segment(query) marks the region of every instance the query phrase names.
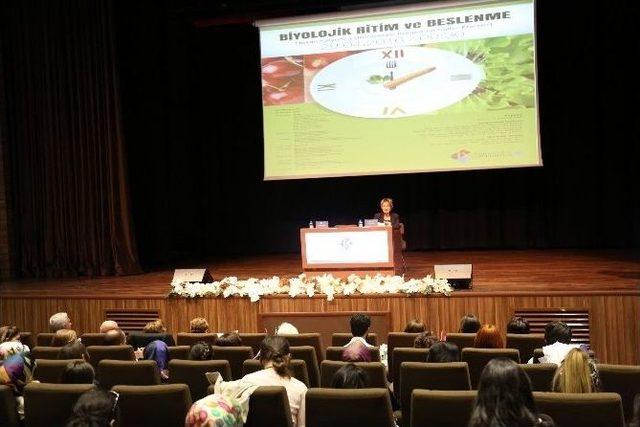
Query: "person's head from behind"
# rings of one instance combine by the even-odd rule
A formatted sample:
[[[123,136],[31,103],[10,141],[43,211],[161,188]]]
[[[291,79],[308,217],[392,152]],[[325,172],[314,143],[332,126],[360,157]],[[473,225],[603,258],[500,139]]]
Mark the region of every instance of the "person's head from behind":
[[[55,334],[52,339],[52,346],[63,346],[74,342],[78,340],[76,331],[69,329],[59,329]]]
[[[193,333],[205,333],[209,332],[209,325],[206,319],[202,317],[198,317],[193,319],[190,321],[190,332]]]
[[[567,354],[556,371],[553,380],[553,391],[565,393],[590,393],[595,391],[591,374],[591,368],[588,355],[580,349],[574,348]]]
[[[368,374],[363,369],[352,363],[348,363],[336,371],[332,377],[331,388],[344,389],[358,389],[367,388],[369,384]]]
[[[282,322],[277,328],[276,326],[275,334],[278,335],[298,335],[299,333],[298,329],[292,324],[287,322]]]
[[[155,320],[148,323],[144,326],[143,331],[145,333],[162,333],[166,332],[166,328],[163,322],[160,318]]]
[[[481,375],[476,400],[469,424],[470,427],[508,426],[531,426],[538,425],[538,413],[533,398],[530,381],[526,373],[514,361],[504,358],[497,358],[491,360],[485,367]]]
[[[61,347],[58,353],[58,360],[81,359],[85,361],[89,361],[89,356],[87,352],[86,348],[82,342],[78,341],[74,341],[73,343],[67,344]]]
[[[355,341],[343,349],[342,354],[342,361],[347,362],[372,362],[372,357],[371,350],[363,343],[359,341]]]
[[[404,332],[407,333],[419,333],[423,332],[427,329],[426,328],[424,323],[417,319],[413,319],[409,321],[405,327]]]
[[[544,334],[545,342],[548,346],[557,342],[566,344],[570,344],[572,339],[572,332],[569,326],[565,323],[561,321],[554,321],[549,323],[545,326],[545,330]]]
[[[383,198],[380,202],[380,208],[382,213],[387,214],[391,213],[393,209],[393,200],[390,198]]]
[[[290,378],[291,376],[289,365],[291,359],[289,342],[286,338],[279,336],[267,336],[260,345],[260,361],[263,368],[272,368],[280,376]]]
[[[460,362],[460,352],[458,347],[455,343],[444,341],[439,341],[429,346],[429,351],[427,355],[427,362],[432,363],[441,363]]]
[[[205,342],[201,341],[192,346],[189,353],[189,360],[211,360],[213,356],[213,348],[210,343]]]
[[[530,334],[530,329],[529,322],[523,318],[518,316],[514,316],[507,324],[507,334]]]
[[[100,326],[100,333],[106,333],[111,330],[114,330],[119,329],[118,323],[112,320],[105,320]]]
[[[81,395],[74,406],[72,417],[66,425],[68,427],[107,427],[117,424],[119,411],[117,403],[119,398],[116,393],[103,390],[90,390]]]
[[[50,332],[56,332],[61,329],[70,329],[72,325],[70,318],[66,312],[60,312],[56,313],[50,317],[49,322]]]
[[[371,325],[371,320],[369,316],[361,313],[357,313],[351,316],[350,323],[351,332],[354,337],[365,337],[369,328]]]
[[[93,384],[95,377],[95,372],[92,366],[87,362],[76,360],[68,363],[62,374],[60,382],[63,384]]]
[[[438,337],[431,331],[426,332],[422,332],[415,338],[414,343],[414,348],[430,348],[434,343],[438,342]]]
[[[485,324],[487,325],[483,325],[477,333],[474,343],[474,348],[504,348],[503,340],[499,329],[494,325]]]
[[[16,341],[20,341],[20,329],[16,326],[4,326],[0,328],[0,343],[5,342]]]
[[[476,316],[472,314],[467,315],[463,316],[460,322],[459,331],[461,333],[476,333],[480,329],[481,325],[480,321]]]
[[[120,329],[113,329],[106,332],[104,340],[105,345],[122,345],[126,344],[126,336],[124,332]]]
[[[238,333],[234,332],[228,332],[230,333],[225,333],[220,336],[216,339],[215,346],[242,346],[242,341]]]

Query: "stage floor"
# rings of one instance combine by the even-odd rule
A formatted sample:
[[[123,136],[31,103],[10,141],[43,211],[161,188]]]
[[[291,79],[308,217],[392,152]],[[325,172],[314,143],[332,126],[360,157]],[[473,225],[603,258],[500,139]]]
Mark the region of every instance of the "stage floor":
[[[444,251],[410,252],[405,253],[407,267],[406,278],[422,277],[433,273],[433,264],[473,263],[473,290],[460,292],[569,292],[636,291],[640,289],[640,250],[468,250],[464,251]],[[52,297],[99,298],[103,297],[134,298],[157,298],[166,296],[169,290],[173,269],[166,269],[132,276],[89,278],[72,278],[49,280],[16,280],[0,284],[0,296],[43,298]],[[175,268],[196,268],[209,267],[215,280],[227,276],[264,278],[273,276],[288,277],[301,274],[300,255],[286,254],[223,259],[197,265],[180,265]]]

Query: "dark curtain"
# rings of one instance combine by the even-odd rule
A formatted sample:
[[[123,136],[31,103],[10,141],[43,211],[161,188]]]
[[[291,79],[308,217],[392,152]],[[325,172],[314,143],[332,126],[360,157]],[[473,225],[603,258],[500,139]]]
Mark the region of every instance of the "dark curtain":
[[[139,273],[136,247],[129,207],[125,150],[122,129],[113,28],[112,5],[110,1],[87,0],[10,0],[0,4],[1,47],[4,59],[2,74],[6,88],[8,133],[13,210],[13,248],[15,268],[19,276],[106,275]]]

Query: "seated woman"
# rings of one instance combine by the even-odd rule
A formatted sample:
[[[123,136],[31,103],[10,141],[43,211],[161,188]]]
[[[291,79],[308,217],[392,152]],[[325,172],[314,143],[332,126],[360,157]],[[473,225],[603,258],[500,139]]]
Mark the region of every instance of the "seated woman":
[[[212,360],[213,356],[213,349],[210,343],[205,342],[201,341],[193,345],[190,350],[189,355],[189,360],[194,360],[198,361],[207,360]]]
[[[368,388],[369,380],[367,373],[361,368],[352,363],[349,363],[336,371],[332,378],[331,388],[344,389],[357,389]]]
[[[78,341],[78,337],[75,330],[67,329],[59,329],[55,334],[52,339],[52,346],[59,347],[74,343],[74,342]]]
[[[33,363],[28,353],[23,352],[9,356],[0,363],[0,385],[5,385],[11,388],[16,400],[16,404],[18,415],[21,420],[24,416],[24,401],[23,394],[24,388],[32,379]]]
[[[426,328],[424,323],[421,321],[417,319],[413,319],[409,321],[405,327],[404,332],[407,333],[420,333],[425,332]]]
[[[595,364],[583,350],[574,347],[567,355],[561,363],[554,376],[552,385],[553,391],[564,393],[590,393],[599,391],[599,375]]]
[[[197,317],[199,318],[195,318],[190,321],[190,333],[205,333],[209,332],[209,325],[206,319],[201,317]]]
[[[166,343],[160,340],[157,340],[150,343],[144,348],[143,353],[143,359],[148,360],[153,360],[156,362],[160,375],[162,382],[167,381],[169,377],[168,362],[169,364],[169,352]]]
[[[109,427],[118,424],[119,417],[118,396],[115,392],[100,390],[90,390],[81,395],[74,406],[71,418],[66,425],[68,427],[85,427],[89,426],[96,427]]]
[[[480,329],[477,333],[474,343],[474,347],[476,348],[495,349],[504,347],[503,340],[501,334],[499,330],[495,325],[485,324]]]
[[[393,200],[390,198],[383,198],[380,202],[380,212],[376,213],[374,217],[379,223],[383,223],[387,226],[391,226],[395,228],[400,227],[400,219],[397,213],[392,212],[393,206]]]
[[[431,331],[423,332],[415,338],[414,343],[414,348],[429,348],[438,341],[438,337]]]
[[[467,314],[461,318],[459,329],[458,333],[477,333],[480,328],[481,328],[481,324],[478,318],[473,314]]]
[[[60,381],[61,384],[93,384],[95,380],[95,372],[93,368],[89,363],[82,361],[73,361],[68,363],[63,372]]]
[[[84,344],[80,341],[75,341],[60,348],[57,356],[59,360],[72,359],[82,359],[85,361],[89,361],[89,355]]]
[[[161,340],[169,346],[174,346],[175,342],[172,334],[168,333],[163,321],[161,319],[157,319],[146,324],[142,333],[138,332],[130,332],[128,342],[135,349],[143,348],[153,341],[157,340]]]
[[[29,347],[21,343],[20,338],[20,330],[15,326],[4,326],[0,328],[0,361],[12,355],[30,351]]]
[[[215,345],[218,346],[226,346],[224,347],[233,346],[241,346],[242,342],[241,338],[237,332],[228,332],[230,333],[225,333],[219,336],[216,340]]]
[[[460,362],[460,352],[458,347],[455,343],[443,341],[439,341],[431,345],[428,352],[426,361],[429,363],[441,363]]]

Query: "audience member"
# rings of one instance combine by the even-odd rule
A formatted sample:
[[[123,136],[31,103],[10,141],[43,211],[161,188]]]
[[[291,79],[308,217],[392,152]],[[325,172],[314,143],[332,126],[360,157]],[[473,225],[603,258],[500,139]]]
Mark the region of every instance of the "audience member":
[[[111,391],[97,390],[91,390],[81,394],[73,408],[73,415],[66,425],[66,427],[109,427],[114,425],[118,425],[119,417],[118,399],[119,395],[115,392]]]
[[[105,320],[100,326],[100,333],[106,333],[112,330],[118,330],[120,329],[116,321],[110,320]]]
[[[174,346],[175,342],[173,335],[168,333],[163,321],[161,319],[157,319],[150,322],[145,325],[142,333],[138,332],[130,332],[128,339],[129,343],[135,350],[139,351],[155,340],[160,340],[169,346]]]
[[[72,324],[70,318],[66,312],[60,312],[51,316],[49,320],[49,326],[51,332],[56,332],[61,329],[71,329]]]
[[[78,337],[75,330],[67,329],[59,329],[55,334],[52,339],[52,346],[62,346],[73,343],[73,342],[78,341]]]
[[[221,335],[216,339],[215,344],[217,346],[242,346],[242,340],[237,332],[228,332],[230,333],[225,333]]]
[[[571,344],[572,336],[572,332],[569,326],[565,323],[561,321],[549,322],[545,327],[545,345],[542,349],[544,355],[536,361],[532,357],[527,363],[554,363],[558,366],[568,353],[575,348],[579,348],[579,345]]]
[[[474,348],[504,348],[503,340],[501,334],[499,330],[495,325],[485,324],[480,329],[477,333],[474,343]]]
[[[418,333],[425,332],[426,328],[424,323],[417,319],[413,319],[409,321],[405,327],[404,332],[407,333]]]
[[[361,368],[350,362],[349,364],[345,365],[336,371],[332,378],[331,388],[344,389],[360,389],[368,387],[369,381],[367,373]]]
[[[143,331],[145,333],[164,333],[166,332],[166,328],[162,320],[160,319],[156,319],[156,320],[149,322],[144,326]]]
[[[61,347],[58,353],[58,360],[77,359],[82,359],[85,361],[89,361],[89,356],[87,352],[86,348],[83,343],[79,341],[74,342]]]
[[[282,322],[277,328],[276,326],[275,334],[278,335],[298,335],[299,333],[298,329],[293,325],[292,324],[287,322]]]
[[[437,336],[431,331],[423,332],[415,338],[414,343],[414,348],[429,348],[435,343],[439,341]]]
[[[32,381],[32,361],[28,353],[20,353],[9,356],[0,362],[0,385],[5,385],[12,389],[13,393],[16,398],[16,405],[18,414],[20,418],[24,418],[24,406],[23,391],[25,386]]]
[[[201,317],[193,318],[190,322],[190,332],[193,333],[205,333],[209,332],[209,325],[206,319]]]
[[[121,329],[117,328],[118,329],[112,329],[108,330],[105,334],[104,343],[106,345],[122,345],[126,344],[126,335]]]
[[[169,365],[169,352],[166,343],[160,340],[155,340],[146,346],[143,351],[143,359],[148,360],[153,360],[156,362],[160,375],[161,379],[164,381],[168,380],[169,376],[168,363]]]
[[[29,347],[21,343],[20,338],[20,330],[15,326],[4,326],[0,328],[0,360],[3,360],[12,355],[30,351]]]
[[[213,349],[210,343],[205,342],[201,341],[193,345],[190,350],[189,356],[189,360],[212,360],[213,356]]]
[[[587,353],[578,348],[573,348],[567,354],[560,364],[554,376],[552,385],[553,391],[565,393],[590,393],[599,391],[599,375],[595,363],[588,357]]]
[[[432,363],[441,363],[460,362],[460,352],[458,347],[455,343],[443,341],[439,341],[431,345],[431,346],[427,355],[427,362]]]
[[[507,334],[530,334],[530,329],[529,322],[525,319],[519,316],[514,316],[507,325]]]
[[[349,362],[372,362],[372,356],[370,348],[361,341],[356,341],[343,348],[342,355],[342,361]]]
[[[477,397],[468,427],[530,427],[534,426],[549,427],[554,425],[552,420],[547,416],[538,413],[533,397],[529,377],[514,361],[503,358],[497,358],[490,361],[483,370],[479,384]]]
[[[353,344],[358,342],[369,348],[374,347],[368,343],[365,338],[367,334],[369,328],[371,324],[371,320],[369,316],[361,313],[357,313],[352,315],[350,321],[350,326],[351,332],[353,336],[351,340],[345,345],[342,347],[347,348]]]
[[[62,374],[60,382],[63,384],[93,384],[95,379],[95,372],[93,368],[89,363],[82,361],[70,361],[67,365]]]
[[[481,326],[480,322],[476,316],[472,314],[468,314],[463,317],[460,322],[459,333],[475,333],[479,330]]]

